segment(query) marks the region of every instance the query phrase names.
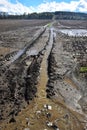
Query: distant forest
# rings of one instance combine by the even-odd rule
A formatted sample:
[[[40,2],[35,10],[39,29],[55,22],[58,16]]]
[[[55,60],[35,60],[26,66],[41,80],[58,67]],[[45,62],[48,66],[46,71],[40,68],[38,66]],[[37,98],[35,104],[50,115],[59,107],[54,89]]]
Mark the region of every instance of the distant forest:
[[[57,11],[55,12],[50,12],[36,13],[27,14],[25,13],[22,15],[9,15],[8,13],[4,12],[0,12],[0,19],[64,19],[68,20],[66,19],[71,20],[87,20],[87,14],[86,13],[82,13],[70,12]]]

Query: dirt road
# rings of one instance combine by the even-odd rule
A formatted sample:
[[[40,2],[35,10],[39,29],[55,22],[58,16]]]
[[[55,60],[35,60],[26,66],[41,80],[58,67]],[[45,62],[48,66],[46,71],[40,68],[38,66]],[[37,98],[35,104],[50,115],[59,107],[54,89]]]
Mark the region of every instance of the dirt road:
[[[40,31],[40,35],[33,37],[36,39],[32,42],[30,41],[31,44],[26,44],[24,52],[22,49],[13,54],[12,57],[7,60],[2,58],[1,70],[0,68],[1,73],[0,82],[1,80],[0,87],[1,94],[0,97],[1,99],[0,104],[1,114],[0,112],[1,117],[1,121],[0,126],[2,130],[44,130],[86,130],[86,122],[87,124],[86,115],[86,111],[83,110],[81,103],[79,103],[80,99],[83,99],[83,94],[80,87],[78,85],[72,78],[72,74],[77,75],[73,71],[74,66],[78,62],[73,58],[73,54],[76,54],[76,48],[75,50],[74,40],[78,41],[79,38],[84,43],[87,39],[85,36],[84,41],[82,37],[75,39],[75,37],[71,37],[58,31],[55,23],[47,26],[44,31]],[[86,47],[85,43],[83,47]],[[6,107],[8,109],[3,109]],[[85,56],[85,52],[83,56]],[[78,78],[79,80],[79,75]],[[80,78],[81,80],[81,75]]]

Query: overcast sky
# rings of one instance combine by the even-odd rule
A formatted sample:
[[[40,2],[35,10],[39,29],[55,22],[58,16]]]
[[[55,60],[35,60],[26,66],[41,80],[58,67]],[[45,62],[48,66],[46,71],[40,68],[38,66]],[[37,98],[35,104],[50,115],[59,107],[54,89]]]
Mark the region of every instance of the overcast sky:
[[[87,0],[0,0],[0,11],[7,12],[11,14],[23,14],[25,11],[25,13],[40,12],[45,12],[50,11],[48,12],[59,11],[72,11],[79,12],[83,12],[87,13]]]

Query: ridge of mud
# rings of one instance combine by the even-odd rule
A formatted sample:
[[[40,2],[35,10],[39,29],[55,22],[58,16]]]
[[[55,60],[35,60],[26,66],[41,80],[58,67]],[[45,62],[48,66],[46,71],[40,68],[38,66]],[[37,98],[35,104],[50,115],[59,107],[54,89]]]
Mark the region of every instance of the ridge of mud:
[[[70,37],[58,32],[55,28],[51,27],[49,32],[49,28],[47,28],[45,34],[41,35],[39,40],[36,40],[36,44],[32,44],[30,49],[28,45],[20,57],[11,64],[0,69],[1,73],[0,81],[0,98],[2,99],[0,102],[1,111],[0,112],[2,122],[2,126],[0,128],[4,130],[15,129],[13,130],[22,129],[24,130],[27,129],[35,130],[40,129],[45,129],[49,130],[54,128],[47,126],[47,122],[55,123],[57,120],[56,125],[60,128],[58,129],[67,130],[82,130],[86,130],[87,119],[86,116],[86,102],[87,104],[86,92],[84,92],[84,101],[82,97],[83,96],[83,92],[81,92],[80,88],[72,78],[76,76],[78,77],[76,69],[74,73],[74,68],[77,62],[76,60],[79,60],[78,61],[83,59],[83,56],[86,60],[86,47],[85,42],[83,38],[79,38],[83,40],[84,41],[80,43],[77,37]],[[46,106],[50,106],[51,110],[48,110],[43,107]],[[50,116],[48,118],[48,114],[49,112]],[[81,76],[80,79],[82,80]],[[47,73],[48,70],[48,75]],[[6,111],[5,109],[6,106]],[[85,111],[85,115],[84,112]]]
[[[71,57],[70,53],[73,54],[69,51],[71,50],[63,50],[65,49],[64,46],[67,45],[66,42],[66,40],[67,42],[69,37],[63,40],[61,35],[60,34],[56,34],[59,35],[55,41],[48,59],[48,74],[49,78],[46,91],[47,93],[47,97],[52,99],[53,100],[62,103],[60,104],[65,104],[71,111],[75,111],[76,113],[75,117],[77,117],[77,115],[78,113],[84,115],[83,120],[83,122],[86,117],[84,113],[85,109],[86,111],[86,97],[85,95],[84,100],[82,97],[81,99],[82,95],[81,91],[76,88],[76,83],[73,82],[72,77],[71,75],[67,75],[72,71],[73,74],[73,67],[75,66],[75,62],[74,62],[72,57]],[[69,76],[70,83],[68,80],[66,81],[67,76]],[[73,45],[71,44],[69,43],[69,46]],[[84,106],[83,104],[82,102],[84,102]],[[80,119],[81,118],[79,118],[78,123]],[[86,124],[85,122],[85,124],[84,127]],[[68,60],[65,60],[66,59]],[[85,93],[86,95],[86,92]],[[84,111],[83,110],[84,108]]]
[[[13,118],[18,115],[18,114],[21,110],[22,109],[26,107],[27,103],[34,98],[37,91],[37,87],[36,86],[38,82],[38,78],[40,69],[40,67],[44,53],[44,49],[40,52],[39,52],[37,56],[33,56],[33,58],[29,57],[27,59],[32,62],[31,63],[30,66],[26,66],[26,60],[21,63],[17,64],[14,64],[9,67],[5,67],[0,69],[0,74],[2,78],[1,77],[0,88],[0,120],[5,120],[5,119],[9,121],[9,119],[11,120]],[[3,109],[6,107],[8,109]]]

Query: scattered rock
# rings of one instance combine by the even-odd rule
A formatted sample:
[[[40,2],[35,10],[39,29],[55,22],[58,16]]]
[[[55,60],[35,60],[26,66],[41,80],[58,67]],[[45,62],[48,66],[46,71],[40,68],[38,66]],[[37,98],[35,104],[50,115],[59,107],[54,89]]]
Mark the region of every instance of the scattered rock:
[[[52,110],[52,106],[48,105],[48,110]]]
[[[44,107],[45,109],[52,110],[52,106],[47,104],[45,104]]]
[[[56,123],[50,122],[46,122],[47,126],[53,128],[55,130],[59,130],[58,126],[56,125],[54,124]]]
[[[41,114],[41,111],[36,111],[36,114]]]
[[[46,123],[48,127],[52,127],[53,125],[53,123],[51,122],[46,122]]]

